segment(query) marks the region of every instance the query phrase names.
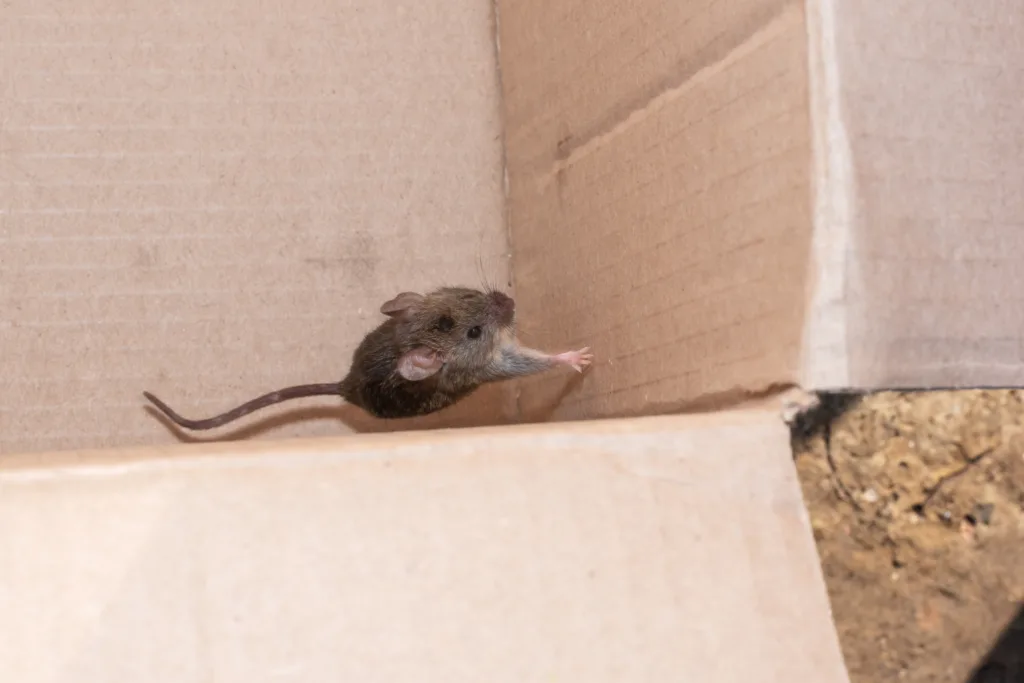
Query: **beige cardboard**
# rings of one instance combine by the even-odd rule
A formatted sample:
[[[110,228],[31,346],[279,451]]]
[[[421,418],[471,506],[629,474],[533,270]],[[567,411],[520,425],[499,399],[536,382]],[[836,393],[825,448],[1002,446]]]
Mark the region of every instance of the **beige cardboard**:
[[[797,379],[811,232],[810,150],[806,32],[802,3],[776,1],[595,3],[575,0],[552,9],[541,0],[499,2],[503,99],[505,110],[514,273],[524,336],[543,345],[563,338],[593,346],[599,362],[579,389],[556,402],[561,380],[548,376],[523,389],[521,400],[528,417],[565,418],[673,410],[713,396],[727,402]]]
[[[1024,317],[1013,293],[1024,288],[1022,225],[1024,111],[1019,2],[946,0],[936,3],[767,0],[607,3],[572,0],[553,10],[542,0],[500,2],[500,36],[515,280],[526,334],[542,344],[566,337],[592,345],[601,361],[578,391],[565,393],[558,378],[539,378],[522,390],[521,405],[528,419],[569,419],[730,405],[794,383],[809,389],[871,389],[1024,384]]]
[[[140,391],[148,388],[190,416],[216,413],[274,387],[341,377],[360,336],[380,320],[378,305],[398,289],[515,279],[523,340],[553,350],[590,345],[598,363],[584,378],[555,373],[514,386],[496,386],[452,412],[410,424],[376,423],[325,398],[269,409],[230,437],[282,437],[505,421],[619,416],[731,405],[793,384],[819,389],[1021,384],[1024,380],[1023,321],[1011,293],[1019,289],[1022,102],[1014,3],[946,0],[937,3],[762,0],[610,3],[501,1],[497,53],[491,7],[477,0],[392,6],[361,0],[336,3],[228,0],[166,4],[16,0],[0,10],[0,453],[169,442],[177,438],[144,409]],[[507,155],[508,205],[502,199]]]
[[[684,680],[724,683],[847,682],[784,426],[774,414],[750,411],[714,415],[292,441],[116,451],[6,459],[0,466],[0,624],[0,654],[5,680],[33,683],[95,683],[110,681],[257,683],[416,682],[658,682]]]
[[[45,683],[119,681],[370,681],[847,682],[809,527],[789,458],[788,435],[774,412],[736,411],[689,418],[628,419],[637,414],[736,404],[802,381],[808,387],[989,376],[1000,363],[1016,369],[1018,319],[994,305],[995,279],[1017,251],[997,244],[1015,224],[1018,168],[1009,162],[1018,104],[999,89],[1020,85],[1004,70],[1011,32],[985,23],[1007,8],[939,2],[934,19],[908,3],[892,5],[917,27],[893,27],[879,0],[864,9],[783,0],[590,2],[439,2],[187,0],[183,3],[13,0],[0,5],[0,548],[0,668],[11,680]],[[413,423],[374,422],[328,398],[273,408],[218,438],[249,438],[236,443],[169,448],[176,437],[142,407],[146,388],[192,417],[219,412],[270,388],[342,377],[357,340],[381,319],[378,305],[398,291],[448,284],[512,283],[524,342],[554,350],[590,345],[599,362],[586,376],[565,372],[491,388],[450,412]],[[580,417],[619,417],[616,421],[266,442],[261,439]],[[958,65],[940,88],[925,49],[947,33]],[[957,117],[948,156],[942,118],[966,91],[979,131]],[[932,261],[893,258],[925,243]],[[922,131],[916,143],[898,143],[909,125]]]
[[[1024,98],[1022,6],[1013,0],[913,2],[909,0],[858,2],[813,0],[809,4],[816,146],[816,216],[814,290],[807,331],[803,377],[805,386],[827,388],[1018,386],[1024,383],[1024,309],[1017,303],[1024,286],[1024,193]]]
[[[373,0],[122,2],[107,0],[16,0],[0,5],[0,364],[0,453],[174,442],[175,436],[145,410],[141,391],[151,390],[187,415],[212,415],[282,385],[339,380],[360,337],[382,319],[378,306],[400,290],[458,283],[479,284],[483,273],[500,285],[508,280],[508,249],[503,210],[503,178],[492,9],[478,0],[383,3]],[[270,420],[300,412],[305,416],[249,437],[339,434],[360,423],[359,413],[338,411],[339,401],[328,398],[265,411]],[[497,420],[504,408],[477,401],[472,408],[473,422]],[[459,413],[434,422],[466,423]]]

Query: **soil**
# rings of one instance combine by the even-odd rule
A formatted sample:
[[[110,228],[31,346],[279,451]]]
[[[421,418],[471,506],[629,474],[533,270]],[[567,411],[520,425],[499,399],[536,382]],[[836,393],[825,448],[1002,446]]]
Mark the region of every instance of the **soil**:
[[[828,587],[836,624],[852,683],[903,681],[910,683],[1024,683],[1024,391],[977,391],[875,394],[857,398],[827,397],[820,408],[801,419],[794,437],[795,457]]]

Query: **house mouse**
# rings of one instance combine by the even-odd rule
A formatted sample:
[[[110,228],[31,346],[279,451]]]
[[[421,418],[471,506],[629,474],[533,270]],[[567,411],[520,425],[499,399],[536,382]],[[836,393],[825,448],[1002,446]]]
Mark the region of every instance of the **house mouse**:
[[[267,406],[301,397],[337,395],[375,417],[385,419],[409,418],[434,413],[461,400],[486,383],[536,374],[563,364],[581,372],[594,358],[587,348],[552,355],[520,345],[515,336],[515,304],[512,298],[494,289],[480,290],[463,287],[442,287],[426,294],[404,291],[382,305],[379,311],[389,317],[363,339],[354,352],[348,375],[339,382],[292,386],[266,394],[215,417],[197,420],[183,418],[153,394],[143,391],[145,397],[179,426],[193,430],[206,430],[220,427]]]

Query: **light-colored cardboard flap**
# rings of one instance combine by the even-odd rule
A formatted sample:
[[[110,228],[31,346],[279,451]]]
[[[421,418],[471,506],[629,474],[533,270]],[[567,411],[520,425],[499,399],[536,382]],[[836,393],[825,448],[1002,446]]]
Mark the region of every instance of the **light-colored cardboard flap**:
[[[815,0],[807,4],[815,146],[816,205],[810,305],[804,347],[803,382],[809,389],[1024,386],[1024,308],[1018,303],[1024,285],[1024,72],[1020,68],[1024,38],[1020,3],[1013,0],[861,1]]]
[[[295,441],[11,458],[0,471],[0,659],[6,679],[22,683],[97,683],[110,681],[335,683],[339,681],[545,683],[552,681],[758,683],[847,682],[784,426],[772,414],[751,412],[720,415]]]

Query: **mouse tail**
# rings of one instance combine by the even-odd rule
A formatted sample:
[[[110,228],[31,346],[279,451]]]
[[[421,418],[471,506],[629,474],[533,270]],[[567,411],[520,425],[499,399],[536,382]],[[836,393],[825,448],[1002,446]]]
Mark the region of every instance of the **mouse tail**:
[[[177,425],[190,430],[207,430],[217,428],[268,406],[285,401],[300,398],[327,395],[340,395],[342,386],[338,383],[319,383],[293,386],[265,394],[217,416],[200,420],[192,420],[183,417],[150,392],[143,392],[144,397]]]

